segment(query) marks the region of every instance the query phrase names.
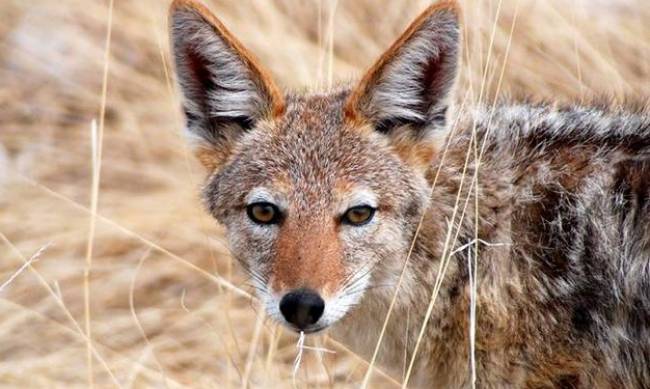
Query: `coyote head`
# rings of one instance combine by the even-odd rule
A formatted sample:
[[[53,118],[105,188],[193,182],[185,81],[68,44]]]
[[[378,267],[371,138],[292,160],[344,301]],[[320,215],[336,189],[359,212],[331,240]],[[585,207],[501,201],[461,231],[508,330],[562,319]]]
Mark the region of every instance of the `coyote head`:
[[[172,5],[170,18],[173,50],[179,83],[183,92],[187,131],[197,156],[210,172],[203,193],[208,209],[227,229],[232,253],[248,271],[270,316],[298,331],[314,332],[327,327],[345,315],[373,286],[391,291],[409,250],[418,223],[428,204],[430,165],[438,153],[447,128],[446,119],[450,92],[456,79],[459,47],[458,9],[454,1],[444,1],[425,10],[355,86],[327,93],[302,95],[281,92],[266,72],[213,14],[193,0],[176,0]]]

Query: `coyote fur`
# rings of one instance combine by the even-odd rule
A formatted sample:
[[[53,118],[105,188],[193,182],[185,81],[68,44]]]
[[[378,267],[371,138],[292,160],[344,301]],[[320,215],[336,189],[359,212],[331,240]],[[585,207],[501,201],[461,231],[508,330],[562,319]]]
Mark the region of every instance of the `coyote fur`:
[[[232,254],[250,275],[258,296],[269,316],[297,332],[314,333],[331,327],[332,332],[359,354],[371,358],[390,307],[391,314],[378,353],[380,365],[389,369],[413,358],[411,385],[466,388],[474,382],[480,387],[563,388],[650,388],[650,118],[641,110],[604,106],[504,103],[491,107],[477,106],[456,114],[453,99],[460,58],[460,10],[455,0],[440,1],[423,12],[356,84],[318,93],[282,93],[267,72],[213,14],[195,0],[175,0],[169,12],[176,72],[183,95],[187,132],[197,156],[209,172],[202,194],[208,211],[226,227]],[[469,317],[475,307],[475,335]],[[413,355],[422,326],[422,339]]]

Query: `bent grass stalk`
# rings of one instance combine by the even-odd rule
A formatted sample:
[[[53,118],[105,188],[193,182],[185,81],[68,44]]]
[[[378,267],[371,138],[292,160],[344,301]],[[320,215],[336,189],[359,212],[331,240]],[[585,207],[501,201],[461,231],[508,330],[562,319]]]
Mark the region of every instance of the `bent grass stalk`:
[[[471,189],[474,185],[478,189],[478,160],[474,170],[474,176],[472,180],[463,211],[458,223],[455,236],[453,242],[450,242],[451,229],[455,221],[455,217],[458,209],[461,192],[466,175],[472,150],[478,141],[476,131],[476,123],[474,123],[472,131],[472,137],[469,143],[456,200],[452,214],[450,225],[445,241],[440,268],[442,268],[442,272],[438,272],[435,285],[425,314],[411,358],[402,387],[406,388],[410,379],[415,363],[420,345],[422,340],[436,300],[449,264],[451,256],[448,254],[450,249],[455,243],[460,231],[464,217],[467,204],[471,195]],[[494,40],[497,29],[497,23],[500,15],[502,4],[502,0],[500,0],[497,7],[496,14],[492,27],[487,57],[484,67],[483,76],[480,89],[478,106],[481,105],[486,85],[486,81],[494,44]],[[472,369],[472,377],[477,373]],[[483,144],[488,139],[486,137]]]
[[[100,214],[96,214],[98,219],[126,235],[131,237],[160,252],[166,255],[180,264],[196,272],[217,285],[229,290],[240,297],[254,302],[258,300],[252,294],[238,287],[220,276],[210,273],[187,260],[152,241],[112,220]],[[18,177],[49,195],[58,199],[68,204],[72,207],[87,213],[91,212],[88,208],[36,181],[17,172],[14,172]],[[333,339],[327,340],[333,345],[349,354],[368,366],[370,363],[341,343]],[[384,378],[388,381],[399,386],[396,380],[383,370],[375,367],[375,370]]]
[[[417,226],[406,257],[393,293],[389,307],[383,321],[382,327],[371,358],[369,366],[364,376],[362,383],[361,388],[365,389],[368,385],[379,354],[382,342],[384,337],[401,288],[407,268],[409,262],[418,236],[424,220],[427,210],[425,210],[421,216]],[[459,115],[456,120],[452,125],[449,137],[445,143],[445,147],[431,187],[429,193],[429,198],[431,198],[436,187],[441,170],[444,164],[452,137],[458,125]],[[458,111],[462,111],[469,95],[467,93]]]
[[[114,385],[121,388],[122,387],[105,360],[101,354],[97,351],[92,342],[90,342],[85,331],[84,331],[68,309],[60,296],[37,270],[30,264],[26,266],[37,278],[42,287],[52,296],[67,318],[71,323],[77,332],[90,346],[92,355],[97,359],[104,368]],[[23,262],[27,263],[28,261],[23,255],[1,231],[0,233],[0,238],[7,246],[11,248],[14,252]]]
[[[13,103],[0,113],[0,120],[11,131],[0,131],[0,141],[9,152],[8,172],[20,172],[62,196],[49,196],[46,190],[18,179],[0,188],[0,231],[25,253],[34,253],[41,245],[38,235],[57,244],[2,289],[4,350],[22,349],[26,357],[5,359],[0,366],[0,381],[23,387],[35,382],[52,382],[59,386],[88,384],[88,350],[91,345],[95,387],[163,385],[150,349],[130,316],[127,292],[140,249],[150,247],[146,239],[173,255],[152,247],[152,257],[163,253],[161,264],[149,263],[139,277],[187,287],[203,304],[200,312],[186,312],[176,306],[173,294],[160,305],[139,282],[134,290],[138,313],[163,367],[170,387],[185,387],[187,381],[202,387],[224,382],[224,387],[241,385],[247,349],[233,346],[233,341],[250,339],[255,326],[238,274],[231,276],[227,251],[217,253],[214,267],[208,266],[206,245],[198,245],[202,235],[221,238],[221,233],[198,209],[180,209],[171,216],[163,208],[172,202],[197,200],[183,199],[189,186],[196,190],[200,173],[179,137],[180,111],[167,61],[168,51],[162,27],[152,29],[152,22],[163,19],[165,11],[155,0],[115,3],[106,127],[111,126],[103,145],[100,203],[105,210],[99,210],[88,299],[92,306],[92,332],[89,340],[85,328],[84,255],[88,242],[90,206],[89,185],[76,179],[90,170],[88,121],[98,116],[106,27],[106,1],[94,3],[75,1],[58,3],[46,0],[37,4],[29,2],[5,2],[0,7],[4,23],[0,24],[0,78],[7,81],[4,97]],[[461,80],[475,102],[481,81],[490,94],[498,77],[497,91],[516,94],[520,91],[554,101],[589,101],[589,96],[609,90],[618,95],[642,93],[650,70],[647,21],[650,15],[640,0],[585,8],[582,1],[573,0],[569,9],[562,0],[505,2],[489,72],[485,78],[485,56],[497,1],[463,0],[466,51]],[[326,89],[330,79],[362,71],[409,18],[386,0],[339,2],[334,20],[330,16],[332,0],[320,0],[318,49],[316,45],[315,9],[293,0],[254,6],[273,22],[272,28],[262,23],[250,29],[250,5],[245,2],[214,2],[210,4],[260,57],[283,82],[295,84],[296,74],[311,74],[317,59],[319,86]],[[295,345],[278,333],[268,354],[254,363],[250,387],[290,386]],[[399,387],[407,369],[395,380],[338,344],[327,342],[339,355],[327,360],[335,387],[357,387],[369,369],[373,375],[369,388],[376,382]],[[473,288],[470,304],[475,304],[473,323],[482,313],[477,297],[483,272],[474,265],[488,253],[473,240],[470,264]],[[144,314],[164,315],[167,325],[151,334]],[[536,10],[520,20],[513,40],[513,9],[521,3],[521,10]],[[476,178],[468,190],[486,178],[479,154]],[[335,21],[336,52],[329,50],[330,22]],[[19,268],[4,263],[2,284]],[[179,370],[176,363],[191,353],[193,365]],[[481,348],[470,327],[470,354]],[[171,222],[177,234],[156,235]],[[44,112],[34,120],[23,120],[24,112]],[[406,338],[410,354],[417,332],[413,330]],[[484,147],[479,140],[473,144],[473,160]],[[169,278],[165,272],[179,264],[182,271]],[[476,216],[476,192],[473,188],[470,199]],[[24,323],[40,330],[21,333]],[[257,368],[268,368],[274,375],[264,377]],[[178,342],[176,330],[193,345]],[[313,375],[300,386],[318,384]],[[373,24],[376,17],[382,18],[382,32]],[[46,38],[39,45],[35,40],[44,30]],[[418,326],[411,310],[410,327]],[[66,49],[55,52],[46,51],[49,46]],[[98,256],[98,243],[108,249]],[[217,351],[206,338],[216,338]],[[129,187],[135,171],[137,187]],[[500,76],[497,61],[505,61]],[[26,217],[44,212],[50,217]],[[42,349],[47,351],[36,355],[30,349]],[[69,200],[85,205],[69,207]],[[220,285],[219,277],[234,287]],[[331,77],[330,57],[336,70]],[[473,372],[482,365],[477,358]],[[123,348],[125,339],[135,340]],[[16,368],[26,373],[16,377]]]

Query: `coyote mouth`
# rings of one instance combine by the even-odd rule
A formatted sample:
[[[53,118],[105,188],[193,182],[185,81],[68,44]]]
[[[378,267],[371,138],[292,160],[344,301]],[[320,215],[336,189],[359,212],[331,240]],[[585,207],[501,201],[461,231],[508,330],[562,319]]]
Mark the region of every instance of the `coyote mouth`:
[[[328,328],[328,326],[326,325],[317,326],[313,326],[302,329],[292,325],[287,326],[293,331],[299,334],[302,332],[307,335],[318,333]]]

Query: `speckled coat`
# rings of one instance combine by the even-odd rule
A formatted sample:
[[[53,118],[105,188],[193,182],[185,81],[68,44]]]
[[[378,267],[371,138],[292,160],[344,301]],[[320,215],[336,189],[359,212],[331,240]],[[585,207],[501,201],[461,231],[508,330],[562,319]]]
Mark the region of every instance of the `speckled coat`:
[[[171,9],[172,41],[187,121],[187,133],[208,173],[203,195],[209,211],[227,227],[232,252],[252,278],[259,297],[271,318],[288,325],[277,308],[280,297],[296,288],[310,288],[324,297],[325,312],[311,333],[329,328],[361,355],[371,358],[398,284],[400,288],[378,353],[380,364],[400,378],[404,361],[414,360],[410,384],[426,387],[469,387],[473,354],[478,387],[567,388],[650,388],[650,120],[643,110],[606,106],[559,106],[544,104],[508,103],[456,112],[451,102],[459,61],[459,9],[454,1],[443,1],[427,9],[356,84],[326,92],[303,95],[280,92],[266,72],[209,10],[192,0],[176,0]],[[246,206],[259,201],[272,205],[282,217],[274,225],[258,225],[247,217]],[[375,216],[361,227],[342,223],[341,214],[360,204],[374,208]],[[475,279],[476,328],[470,322],[473,283]],[[414,358],[415,346],[424,318],[428,320]]]

